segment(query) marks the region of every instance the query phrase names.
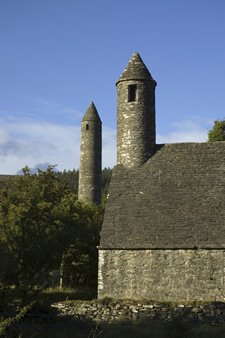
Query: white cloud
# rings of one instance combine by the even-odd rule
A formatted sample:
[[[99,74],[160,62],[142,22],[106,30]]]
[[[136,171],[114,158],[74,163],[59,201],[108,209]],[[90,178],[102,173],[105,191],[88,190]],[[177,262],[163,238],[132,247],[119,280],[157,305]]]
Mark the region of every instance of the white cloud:
[[[25,114],[6,114],[7,112],[0,112],[2,117],[0,119],[0,174],[15,174],[20,170],[27,165],[31,168],[42,167],[48,164],[54,165],[57,164],[57,169],[61,171],[75,168],[79,169],[80,143],[80,123],[74,126],[68,118],[63,124],[46,122],[45,120],[25,116]],[[172,123],[167,134],[157,132],[157,143],[197,142],[205,142],[207,139],[207,131],[213,124],[213,120],[206,120],[200,117],[189,117],[177,122]],[[116,163],[116,130],[107,126],[103,125],[103,160],[102,167],[113,167]]]
[[[8,132],[6,130],[2,129],[0,129],[0,144],[6,142],[10,140],[10,136]]]
[[[43,121],[34,121],[11,116],[6,119],[1,118],[1,124],[4,128],[4,132],[0,132],[0,170],[1,174],[14,174],[19,170],[27,165],[33,169],[37,163],[43,163],[58,164],[58,169],[60,170],[78,168],[79,164],[80,126],[62,125],[53,124]]]
[[[161,144],[162,143],[169,143],[192,142],[206,142],[208,138],[207,135],[209,128],[211,128],[213,124],[213,120],[204,118],[197,116],[190,116],[188,118],[184,116],[182,121],[176,122],[171,123],[168,129],[171,130],[167,133],[161,134],[160,131],[157,134],[157,143]]]
[[[102,139],[102,166],[103,168],[108,167],[113,168],[116,164],[116,130],[112,128],[105,126],[103,126]]]
[[[42,120],[38,121],[31,118],[18,117],[10,115],[1,118],[0,122],[3,127],[0,131],[0,174],[15,174],[27,165],[31,168],[40,168],[49,164],[53,165],[57,164],[57,169],[61,171],[75,168],[79,169],[80,145],[80,126],[71,126],[70,121],[63,125],[50,123]],[[116,163],[116,130],[103,125],[103,167],[113,167]]]

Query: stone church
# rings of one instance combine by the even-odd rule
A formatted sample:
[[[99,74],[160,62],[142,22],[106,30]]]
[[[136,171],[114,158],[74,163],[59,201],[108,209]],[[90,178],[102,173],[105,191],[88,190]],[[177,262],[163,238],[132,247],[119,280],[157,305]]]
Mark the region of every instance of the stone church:
[[[199,143],[155,144],[155,93],[156,83],[138,53],[134,53],[125,70],[116,83],[117,89],[117,164],[113,170],[99,247],[98,297],[130,298],[135,299],[145,298],[159,300],[225,300],[225,142]],[[92,117],[99,130],[101,122],[95,111],[95,107],[91,103]],[[88,189],[95,190],[94,177]],[[89,132],[89,122],[85,120],[85,131]],[[96,155],[100,160],[101,155],[98,147]],[[101,136],[97,136],[97,144],[101,143]]]

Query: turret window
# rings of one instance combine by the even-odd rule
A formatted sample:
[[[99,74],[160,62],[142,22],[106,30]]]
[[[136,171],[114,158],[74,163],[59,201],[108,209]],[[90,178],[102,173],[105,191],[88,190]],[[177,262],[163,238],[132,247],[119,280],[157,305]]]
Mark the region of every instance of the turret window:
[[[137,85],[129,85],[128,88],[128,102],[132,102],[137,101]]]
[[[86,124],[86,130],[89,130],[89,124]]]

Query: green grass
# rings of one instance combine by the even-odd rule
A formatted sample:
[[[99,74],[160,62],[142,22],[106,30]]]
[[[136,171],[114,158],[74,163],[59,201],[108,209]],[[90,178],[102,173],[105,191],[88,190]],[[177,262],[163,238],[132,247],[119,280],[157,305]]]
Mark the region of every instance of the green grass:
[[[66,288],[61,289],[57,288],[49,288],[45,290],[42,291],[38,296],[40,300],[47,300],[53,303],[65,301],[79,300],[83,301],[87,300],[91,300],[97,297],[97,293],[96,289],[84,288],[83,286],[82,288],[78,288],[74,289]]]
[[[225,324],[220,326],[200,325],[192,325],[186,321],[184,317],[172,319],[170,322],[161,320],[149,319],[132,321],[122,318],[115,323],[101,323],[97,324],[90,321],[77,320],[72,316],[58,316],[56,308],[49,306],[54,303],[68,301],[72,303],[88,301],[89,302],[96,302],[95,297],[95,290],[86,289],[55,289],[48,289],[37,293],[36,302],[32,309],[28,312],[29,316],[24,316],[17,322],[6,330],[5,334],[0,337],[13,338],[53,338],[97,338],[152,338],[156,337],[163,338],[220,338],[225,337]],[[128,300],[117,300],[109,298],[98,300],[98,304],[112,304],[119,301],[124,303]]]

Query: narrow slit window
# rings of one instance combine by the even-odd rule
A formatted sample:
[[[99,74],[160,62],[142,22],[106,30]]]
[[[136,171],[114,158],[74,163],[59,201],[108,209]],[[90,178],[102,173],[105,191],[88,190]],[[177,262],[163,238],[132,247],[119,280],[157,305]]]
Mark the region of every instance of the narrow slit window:
[[[86,130],[89,130],[89,124],[86,124]]]
[[[129,85],[128,88],[128,102],[132,102],[137,101],[137,85]]]

